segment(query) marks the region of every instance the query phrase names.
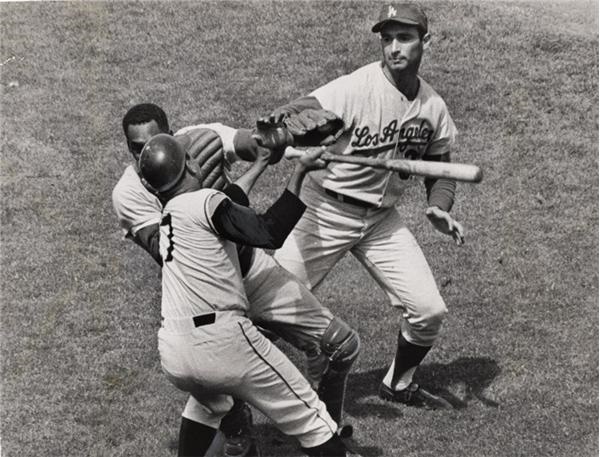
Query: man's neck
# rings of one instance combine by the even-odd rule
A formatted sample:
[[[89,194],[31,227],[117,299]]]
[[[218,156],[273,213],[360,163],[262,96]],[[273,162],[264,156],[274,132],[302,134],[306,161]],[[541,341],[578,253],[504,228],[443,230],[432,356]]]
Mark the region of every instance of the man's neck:
[[[420,85],[419,79],[416,72],[391,72],[388,67],[384,65],[383,70],[385,77],[409,100],[414,100],[417,95]]]
[[[192,192],[202,189],[202,185],[200,183],[195,177],[190,175],[186,173],[186,174],[180,182],[170,191],[161,194],[159,198],[164,205],[170,200],[177,196],[185,193]]]

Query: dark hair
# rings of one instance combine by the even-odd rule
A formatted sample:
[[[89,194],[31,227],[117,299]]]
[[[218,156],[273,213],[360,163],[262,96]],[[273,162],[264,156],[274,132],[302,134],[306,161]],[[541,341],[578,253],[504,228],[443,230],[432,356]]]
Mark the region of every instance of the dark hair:
[[[131,125],[135,125],[147,123],[153,120],[156,122],[160,130],[166,133],[169,133],[169,126],[167,117],[164,111],[157,105],[149,103],[142,104],[138,104],[129,109],[123,118],[122,123],[123,129],[127,138],[128,133],[128,127]]]

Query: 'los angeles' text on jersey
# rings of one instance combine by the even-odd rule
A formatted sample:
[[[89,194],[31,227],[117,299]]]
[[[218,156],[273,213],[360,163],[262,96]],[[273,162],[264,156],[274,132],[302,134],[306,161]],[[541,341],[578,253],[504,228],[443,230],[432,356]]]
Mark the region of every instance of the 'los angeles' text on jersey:
[[[398,120],[394,119],[379,132],[371,133],[369,126],[360,126],[354,129],[351,144],[355,151],[363,153],[368,152],[378,153],[384,150],[395,148],[402,154],[408,150],[417,152],[417,157],[411,156],[411,158],[420,158],[425,152],[433,136],[434,131],[431,123],[427,119],[415,118],[406,122],[398,129]],[[365,149],[363,148],[378,147],[375,149]]]

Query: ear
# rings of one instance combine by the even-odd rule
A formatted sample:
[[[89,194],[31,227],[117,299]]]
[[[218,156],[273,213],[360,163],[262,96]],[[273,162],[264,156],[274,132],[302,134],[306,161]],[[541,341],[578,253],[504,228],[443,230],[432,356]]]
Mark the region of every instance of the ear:
[[[427,33],[423,36],[422,40],[423,44],[423,49],[425,50],[429,48],[431,43],[431,35],[428,33]]]

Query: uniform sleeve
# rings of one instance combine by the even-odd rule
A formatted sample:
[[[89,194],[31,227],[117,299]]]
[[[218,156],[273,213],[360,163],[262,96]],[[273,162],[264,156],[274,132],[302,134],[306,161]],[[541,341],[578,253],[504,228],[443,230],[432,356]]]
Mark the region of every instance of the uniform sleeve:
[[[444,154],[450,152],[456,141],[457,131],[456,127],[452,119],[444,102],[442,100],[443,108],[440,113],[437,124],[438,125],[431,143],[428,148],[425,154],[427,156],[435,156]]]
[[[279,199],[263,214],[259,215],[252,209],[237,204],[228,199],[222,199],[212,214],[208,214],[215,232],[226,239],[241,244],[269,249],[279,249],[304,212],[305,206],[296,196],[286,189]],[[209,205],[214,205],[214,202]]]
[[[343,120],[347,130],[349,126],[353,125],[353,120],[351,116],[353,112],[354,96],[356,92],[355,87],[358,83],[352,80],[351,75],[344,75],[322,86],[311,93],[310,96],[314,97],[322,108],[334,113]]]
[[[150,225],[159,223],[161,216],[161,208],[155,197],[147,191],[147,195],[141,191],[123,186],[117,185],[112,194],[113,206],[121,227],[126,234],[134,235],[141,229]]]
[[[307,109],[323,109],[318,99],[312,95],[303,96],[296,99],[289,103],[278,108],[274,111],[283,112],[290,114],[297,114]]]
[[[194,129],[203,128],[210,129],[217,133],[221,139],[225,159],[232,164],[237,158],[235,153],[234,140],[237,130],[231,127],[218,123],[210,123],[208,124],[200,124],[183,128],[177,131],[176,135],[184,134]]]
[[[249,207],[249,201],[248,197],[242,188],[234,183],[229,185],[223,189],[223,193],[235,203],[244,206]]]

